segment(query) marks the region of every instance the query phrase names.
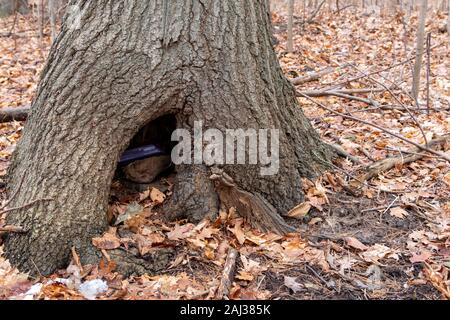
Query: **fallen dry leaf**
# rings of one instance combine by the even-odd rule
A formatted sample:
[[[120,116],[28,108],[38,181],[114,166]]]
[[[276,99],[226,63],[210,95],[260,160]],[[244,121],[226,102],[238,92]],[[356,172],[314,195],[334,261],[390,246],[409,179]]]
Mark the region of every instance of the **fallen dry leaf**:
[[[356,249],[363,251],[368,249],[368,247],[362,243],[357,239],[353,237],[346,237],[345,240],[348,246],[349,246]]]
[[[398,218],[403,219],[407,216],[409,215],[407,211],[400,207],[395,207],[390,209],[390,215]]]
[[[432,255],[429,251],[423,250],[422,250],[420,254],[416,254],[411,257],[410,260],[411,263],[415,263],[424,262],[428,260]]]
[[[189,223],[190,224],[180,225],[176,225],[173,231],[172,231],[166,234],[169,240],[177,241],[178,240],[185,239],[191,236],[192,235],[191,230],[192,232],[195,226],[194,225]]]
[[[42,288],[41,295],[46,298],[53,299],[82,299],[81,295],[75,291],[68,288],[63,284],[59,283],[56,282],[45,286]]]
[[[284,285],[290,289],[295,293],[302,291],[303,287],[302,285],[296,282],[296,278],[292,277],[285,276],[284,279]]]
[[[235,224],[233,228],[231,230],[229,227],[229,229],[236,237],[236,238],[241,245],[245,243],[246,237],[242,229],[243,219],[237,219]]]
[[[323,221],[323,219],[319,217],[316,217],[312,219],[311,220],[308,224],[308,225],[312,226]]]
[[[394,250],[384,245],[379,244],[375,244],[369,248],[364,252],[361,254],[364,260],[368,262],[374,263],[378,263],[379,260],[382,259],[391,254],[394,254]]]
[[[165,200],[166,199],[166,195],[156,188],[152,188],[150,192],[150,199],[157,204],[162,204]]]
[[[109,233],[105,233],[102,237],[97,237],[92,239],[92,242],[94,246],[100,249],[108,250],[112,250],[120,247],[121,243],[119,238],[114,234],[107,232]]]
[[[253,281],[254,279],[254,275],[251,273],[244,270],[240,270],[236,276],[236,280],[237,279],[244,281]]]
[[[125,210],[123,214],[120,214],[116,221],[114,225],[116,226],[139,214],[145,209],[139,204],[135,202],[133,202],[128,205],[127,205]]]
[[[312,206],[311,205],[308,201],[297,206],[288,212],[286,216],[293,218],[300,219],[304,218],[309,212]]]
[[[139,193],[139,201],[142,201],[150,197],[150,190],[146,190],[146,191]]]

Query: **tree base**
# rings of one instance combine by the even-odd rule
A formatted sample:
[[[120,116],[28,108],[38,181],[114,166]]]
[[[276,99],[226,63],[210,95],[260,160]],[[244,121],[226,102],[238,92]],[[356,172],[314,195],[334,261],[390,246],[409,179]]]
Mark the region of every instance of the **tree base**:
[[[195,123],[201,122],[203,128],[225,133],[229,130],[277,130],[279,156],[275,161],[279,166],[277,174],[261,177],[259,165],[229,163],[221,167],[223,173],[204,165],[192,166],[188,165],[178,166],[174,192],[171,199],[163,207],[168,219],[187,219],[196,222],[208,217],[215,219],[220,205],[226,208],[233,207],[257,229],[283,234],[294,231],[279,215],[304,201],[301,179],[314,177],[324,169],[330,154],[298,106],[294,88],[284,76],[270,42],[270,15],[266,1],[190,1],[190,7],[182,1],[167,1],[165,6],[149,6],[146,1],[115,2],[99,0],[83,2],[82,29],[77,29],[65,24],[53,47],[36,95],[26,129],[15,151],[9,173],[9,194],[14,196],[9,207],[20,208],[7,215],[7,224],[23,227],[28,233],[8,235],[5,245],[5,251],[13,264],[22,270],[50,274],[59,268],[65,268],[70,260],[72,247],[76,249],[82,262],[93,260],[98,252],[92,245],[92,238],[104,233],[108,227],[106,216],[110,186],[121,155],[139,131],[164,115],[170,124],[162,128],[184,129],[195,133]],[[127,19],[122,19],[126,4]],[[272,135],[266,146],[272,145]],[[156,129],[156,136],[164,133]]]
[[[239,189],[231,177],[221,170],[214,170],[217,172],[210,176],[210,179],[215,182],[216,191],[218,192],[221,203],[226,209],[234,208],[237,210],[238,214],[245,218],[253,227],[263,232],[274,232],[280,235],[284,235],[291,232],[296,232],[296,229],[286,223],[273,206],[258,193],[252,193]]]
[[[208,218],[213,221],[218,217],[219,201],[212,182],[209,178],[209,170],[203,165],[185,165],[183,166],[178,166],[175,181],[175,187],[174,192],[171,198],[163,208],[163,213],[166,218],[172,221],[183,219],[187,219],[193,223],[197,223],[206,218]]]

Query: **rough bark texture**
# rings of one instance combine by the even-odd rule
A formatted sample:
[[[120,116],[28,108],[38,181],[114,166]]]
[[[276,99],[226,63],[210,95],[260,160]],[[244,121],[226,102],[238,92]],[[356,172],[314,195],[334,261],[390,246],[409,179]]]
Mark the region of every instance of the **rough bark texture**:
[[[257,165],[221,167],[247,197],[256,196],[259,207],[269,207],[281,214],[303,201],[301,177],[312,177],[326,165],[328,152],[298,106],[292,85],[284,78],[271,44],[268,4],[266,0],[184,0],[176,1],[160,0],[78,1],[82,8],[81,29],[70,29],[68,24],[64,25],[52,48],[24,133],[15,153],[10,173],[9,193],[15,196],[9,207],[25,207],[7,215],[8,224],[23,227],[27,232],[23,234],[11,234],[6,242],[7,255],[12,263],[34,273],[48,274],[66,265],[70,258],[71,249],[74,245],[84,264],[97,260],[97,251],[91,246],[91,238],[102,233],[107,228],[106,213],[109,189],[119,157],[138,130],[161,115],[175,114],[178,128],[192,129],[194,121],[202,120],[205,129],[280,128],[280,172],[274,176],[261,176]],[[173,201],[168,205],[173,218],[185,215],[194,220],[217,213],[218,197],[215,193],[209,167],[188,165],[178,167]],[[31,207],[24,205],[37,200]],[[52,201],[38,201],[44,198]]]

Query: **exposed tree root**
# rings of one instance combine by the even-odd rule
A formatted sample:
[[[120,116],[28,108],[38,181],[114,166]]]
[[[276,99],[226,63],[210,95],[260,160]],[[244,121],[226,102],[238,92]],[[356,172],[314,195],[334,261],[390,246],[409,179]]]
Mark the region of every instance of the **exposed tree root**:
[[[263,232],[274,232],[278,234],[283,235],[290,232],[294,232],[295,228],[287,224],[272,205],[260,195],[256,193],[253,194],[238,188],[235,184],[232,178],[223,172],[214,173],[214,174],[210,177],[215,183],[216,190],[218,193],[221,204],[228,209],[234,207],[240,215],[244,217],[253,227],[258,229]]]
[[[164,216],[170,220],[174,220],[187,218],[193,222],[198,222],[208,216],[212,221],[217,217],[219,205],[217,195],[214,190],[213,184],[210,180],[207,168],[202,165],[186,165],[184,166],[178,166],[176,176],[174,193],[168,203],[164,205],[163,210]]]

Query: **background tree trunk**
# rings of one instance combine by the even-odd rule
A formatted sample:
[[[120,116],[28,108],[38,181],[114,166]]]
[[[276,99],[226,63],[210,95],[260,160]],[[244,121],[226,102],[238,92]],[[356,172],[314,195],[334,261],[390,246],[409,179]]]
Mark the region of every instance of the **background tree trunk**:
[[[450,0],[448,0],[447,3],[447,32],[449,43],[450,46]]]
[[[419,16],[419,24],[417,32],[416,49],[416,57],[413,72],[413,76],[412,93],[413,97],[417,100],[419,95],[420,89],[420,84],[422,65],[423,56],[424,52],[425,40],[425,28],[426,20],[428,5],[428,0],[421,0],[421,4]]]
[[[10,15],[17,11],[24,13],[28,12],[27,1],[25,0],[0,0],[0,17],[2,17]]]
[[[293,30],[294,20],[294,0],[289,0],[288,3],[288,32],[287,47],[287,51],[289,52],[293,52],[294,50]]]
[[[195,121],[203,121],[204,129],[273,128],[280,129],[280,170],[278,175],[261,177],[257,165],[226,165],[221,168],[233,181],[233,193],[254,203],[247,212],[258,209],[283,213],[303,201],[301,178],[314,176],[327,165],[329,154],[297,104],[293,87],[284,77],[271,45],[269,12],[266,0],[237,1],[229,0],[142,1],[138,0],[117,1],[100,0],[96,1],[81,1],[81,29],[72,28],[67,19],[51,50],[23,136],[17,147],[10,170],[9,194],[13,197],[10,207],[21,208],[7,215],[8,224],[22,227],[28,232],[21,234],[11,234],[5,242],[6,253],[12,263],[24,270],[34,273],[48,274],[66,265],[70,259],[71,248],[75,247],[84,264],[97,261],[97,251],[91,246],[91,238],[100,234],[107,228],[106,213],[109,191],[118,159],[136,133],[149,122],[163,115],[174,114],[178,128],[192,129]],[[209,178],[212,170],[204,166],[184,165],[177,167],[177,180],[172,201],[166,210],[174,219],[184,215],[195,220],[218,212],[216,189],[222,201],[227,200],[220,185]],[[272,221],[256,221],[256,226],[281,232],[289,230],[279,216],[270,216]],[[249,209],[240,203],[243,211]]]
[[[48,10],[50,23],[51,31],[51,39],[53,42],[56,37],[57,31],[56,21],[57,15],[57,1],[55,0],[48,0]]]

